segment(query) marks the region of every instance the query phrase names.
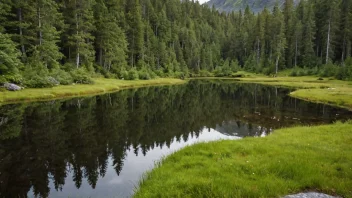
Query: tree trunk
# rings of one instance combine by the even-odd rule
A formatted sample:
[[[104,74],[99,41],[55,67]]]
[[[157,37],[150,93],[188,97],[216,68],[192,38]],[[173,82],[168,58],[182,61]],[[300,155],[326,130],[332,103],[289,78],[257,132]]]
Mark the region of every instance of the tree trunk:
[[[19,26],[20,42],[21,47],[22,59],[23,61],[23,59],[26,55],[26,52],[23,40],[23,30],[21,26],[22,24],[23,19],[22,18],[22,10],[20,7],[17,11],[19,23],[20,23]]]
[[[276,75],[278,72],[278,67],[280,56],[281,55],[278,55],[276,61]]]
[[[103,63],[103,49],[101,48],[99,48],[99,63],[102,67]]]
[[[76,62],[76,67],[78,70],[80,63],[80,57],[79,46],[79,42],[77,38],[76,44],[77,46]],[[77,37],[78,39],[79,32],[79,26],[78,15],[76,12],[76,33]]]
[[[344,35],[343,44],[342,50],[341,63],[344,67],[345,66],[344,61],[345,61],[345,57],[346,43],[346,35]]]
[[[38,20],[39,34],[39,45],[42,45],[42,35],[41,26],[42,28],[41,19],[41,11],[39,5],[38,6]]]
[[[80,62],[80,58],[79,47],[77,50],[76,63],[76,67],[78,70]]]
[[[298,39],[296,34],[295,50],[295,68],[297,66],[297,62],[298,50]]]
[[[331,24],[331,18],[330,16],[328,30],[327,44],[326,59],[326,64],[328,64],[329,58],[329,54],[330,42],[330,38]]]
[[[260,41],[258,37],[257,39],[257,66],[259,66],[260,56]]]

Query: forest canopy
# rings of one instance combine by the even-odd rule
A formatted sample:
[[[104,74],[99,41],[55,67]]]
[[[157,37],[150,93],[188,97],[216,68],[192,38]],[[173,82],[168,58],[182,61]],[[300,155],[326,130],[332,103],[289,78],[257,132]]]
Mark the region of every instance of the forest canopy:
[[[230,76],[239,69],[258,73],[273,74],[285,69],[292,69],[291,75],[318,75],[346,80],[352,80],[352,61],[351,57],[352,37],[352,0],[302,0],[296,7],[292,0],[286,0],[282,6],[277,5],[271,10],[266,9],[255,15],[248,7],[243,11],[227,13],[217,11],[215,7],[211,8],[204,4],[200,5],[197,1],[181,0],[1,0],[0,5],[0,83],[9,82],[16,83],[26,87],[49,87],[59,84],[92,83],[92,77],[104,76],[109,78],[130,79],[148,79],[158,77],[217,76]]]

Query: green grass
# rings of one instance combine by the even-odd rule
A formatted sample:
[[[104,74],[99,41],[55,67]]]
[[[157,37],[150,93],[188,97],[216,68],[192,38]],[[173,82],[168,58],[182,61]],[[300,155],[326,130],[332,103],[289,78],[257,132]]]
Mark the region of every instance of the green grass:
[[[134,197],[248,197],[277,197],[309,190],[347,197],[352,197],[352,122],[343,124],[339,123],[331,125],[312,127],[299,127],[279,130],[265,138],[247,138],[236,141],[223,141],[197,144],[186,148],[167,157],[159,164],[157,168],[146,174]]]
[[[116,91],[123,89],[139,87],[161,85],[165,85],[182,84],[187,82],[187,81],[176,79],[166,78],[162,78],[150,80],[133,80],[129,81],[125,80],[107,79],[100,78],[94,79],[95,83],[91,85],[74,85],[58,86],[51,88],[26,89],[16,92],[10,92],[8,91],[0,92],[0,104],[14,103],[21,102],[27,102],[47,100],[72,97],[83,96],[98,94]]]
[[[290,94],[290,96],[310,101],[327,104],[337,106],[351,110],[352,110],[352,86],[351,82],[345,81],[335,80],[331,80],[325,77],[324,80],[318,80],[318,77],[310,76],[303,77],[279,77],[275,78],[265,77],[243,78],[239,79],[243,82],[250,83],[257,83],[269,85],[281,86],[298,89]]]

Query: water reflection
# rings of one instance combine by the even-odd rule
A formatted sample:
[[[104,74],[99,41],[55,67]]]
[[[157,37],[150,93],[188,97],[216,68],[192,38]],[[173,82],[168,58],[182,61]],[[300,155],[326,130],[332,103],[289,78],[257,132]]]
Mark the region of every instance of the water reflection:
[[[329,123],[337,119],[351,119],[351,112],[322,105],[304,102],[287,96],[288,90],[271,87],[223,82],[193,81],[186,85],[180,86],[146,88],[126,91],[94,97],[68,100],[16,105],[8,105],[0,107],[0,197],[24,197],[28,196],[51,197],[125,197],[131,195],[136,184],[144,171],[152,168],[154,161],[167,154],[186,145],[203,139],[210,140],[221,138],[232,138],[248,136],[263,136],[280,127],[302,124],[312,124]]]

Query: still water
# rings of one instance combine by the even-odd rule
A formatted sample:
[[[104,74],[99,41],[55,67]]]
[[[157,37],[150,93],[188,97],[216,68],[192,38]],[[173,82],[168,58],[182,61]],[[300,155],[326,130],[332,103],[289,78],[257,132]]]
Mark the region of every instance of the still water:
[[[101,96],[25,104],[7,105],[0,107],[0,197],[128,197],[132,195],[143,173],[153,168],[155,161],[185,146],[201,141],[208,141],[222,139],[236,139],[248,136],[264,137],[275,129],[297,125],[314,125],[333,122],[337,120],[352,119],[352,112],[324,105],[305,102],[288,96],[289,90],[252,84],[240,84],[227,81],[192,81],[186,85],[161,87],[153,87],[122,91]]]

